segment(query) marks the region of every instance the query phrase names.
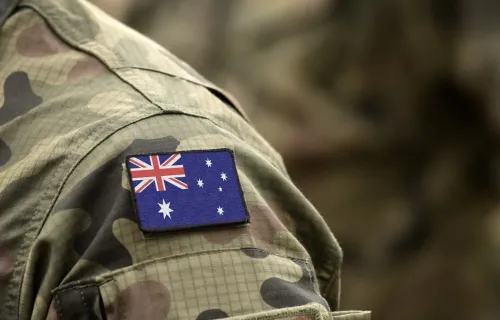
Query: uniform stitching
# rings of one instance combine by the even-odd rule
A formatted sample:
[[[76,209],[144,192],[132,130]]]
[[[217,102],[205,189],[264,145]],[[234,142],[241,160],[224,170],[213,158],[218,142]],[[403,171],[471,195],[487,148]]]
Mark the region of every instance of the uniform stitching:
[[[269,255],[278,257],[296,262],[307,263],[305,264],[310,265],[308,260],[276,254],[260,248],[244,247],[239,247],[237,248],[230,248],[211,250],[174,255],[167,257],[163,257],[152,259],[114,271],[100,276],[104,278],[89,284],[82,285],[70,283],[62,287],[57,288],[53,290],[53,293],[58,294],[67,291],[85,289],[85,288],[101,286],[109,282],[114,281],[113,276],[132,271],[134,271],[150,264],[156,263],[158,262],[172,260],[194,256],[206,255],[223,252],[232,252],[230,251],[238,252],[243,250],[241,249],[253,250],[268,254]],[[81,281],[77,282],[81,284]]]
[[[52,291],[56,293],[58,294],[63,293],[67,291],[77,290],[81,290],[92,287],[98,287],[100,283],[96,282],[95,283],[83,285],[80,285],[76,284],[72,286],[64,287],[60,289],[56,289]],[[107,282],[111,281],[111,279],[108,280],[103,282],[101,285]]]
[[[315,284],[314,279],[314,273],[313,268],[309,263],[308,261],[305,261],[305,269],[307,270],[309,278],[311,285],[320,298],[323,299],[327,306],[330,307],[328,303],[324,297],[322,297],[320,292]]]
[[[88,48],[78,41],[75,40],[75,37],[68,33],[67,30],[78,31],[74,28],[59,28],[52,20],[60,21],[55,12],[43,9],[35,3],[23,3],[23,6],[31,8],[43,17],[50,17],[53,19],[46,19],[46,22],[63,41],[67,43],[73,48],[92,56],[105,66],[118,78],[123,82],[132,87],[149,101],[159,108],[160,108],[159,104],[150,97],[151,96],[141,90],[127,78],[119,74],[119,70],[128,68],[134,71],[137,70],[141,70],[141,66],[126,66],[126,61],[115,55],[115,58],[125,66],[111,65],[108,60],[102,57],[102,53],[112,52],[100,43],[95,41],[92,42],[95,48],[94,50]],[[245,122],[249,122],[246,115],[237,107],[237,103],[221,89],[207,81],[204,85],[202,80],[198,82],[188,79],[184,76],[173,75],[159,70],[154,70],[157,72],[170,77],[178,78],[207,89],[215,90],[227,98],[234,106],[232,107],[240,116]],[[87,12],[92,11],[82,5]],[[166,58],[172,60],[172,58]]]
[[[89,312],[90,312],[90,310],[84,298],[83,291],[83,290],[81,287],[79,291],[80,295],[80,296],[86,311]]]
[[[309,280],[312,286],[316,289],[315,284],[314,286],[313,275],[311,273],[310,267],[308,263],[307,264],[307,260],[304,265],[305,265],[305,268],[308,274]]]
[[[45,19],[45,23],[50,27],[53,32],[73,49],[84,53],[95,58],[110,71],[113,75],[119,79],[125,84],[129,86],[139,93],[147,100],[161,110],[161,107],[153,101],[150,97],[140,90],[134,85],[116,72],[116,67],[112,66],[106,60],[99,56],[94,53],[93,50],[84,47],[79,43],[72,40],[75,38],[67,34],[65,30],[56,26],[52,20],[57,20],[57,17],[53,11],[44,10],[35,3],[25,3],[21,5],[31,9],[39,15]],[[96,46],[98,51],[106,51],[104,47],[100,43],[94,42],[93,44]],[[76,30],[78,29],[72,28],[70,30]]]
[[[62,320],[63,314],[62,309],[62,305],[60,303],[59,296],[57,293],[55,296],[56,304],[56,308],[58,313]]]
[[[91,284],[87,284],[83,286],[77,284],[71,285],[71,283],[68,284],[63,288],[53,290],[54,293],[60,293],[71,290],[75,290],[83,288],[101,286],[108,282],[115,281],[113,277],[118,275],[137,270],[152,264],[164,261],[174,260],[187,257],[207,255],[225,252],[242,252],[242,249],[247,249],[259,251],[269,255],[285,259],[296,262],[308,263],[307,259],[296,258],[272,253],[262,249],[257,248],[241,247],[236,248],[230,248],[211,250],[174,255],[167,257],[162,257],[145,261],[117,270],[98,276],[103,280],[96,280],[96,282]]]
[[[119,270],[114,271],[102,276],[105,277],[110,277],[114,276],[131,271],[136,271],[134,270],[140,269],[148,265],[159,262],[178,259],[183,258],[195,256],[208,255],[216,253],[227,252],[240,252],[244,249],[249,249],[258,250],[267,254],[296,262],[307,262],[307,260],[298,258],[284,256],[284,255],[275,254],[262,249],[254,248],[239,248],[228,248],[212,250],[193,252],[195,253],[189,253],[174,255],[167,257],[162,257],[145,261]]]
[[[125,308],[122,307],[120,301],[119,297],[116,297],[116,298],[115,302],[116,307],[116,311],[119,316],[119,319],[126,319]],[[113,294],[116,296],[117,296],[118,289],[118,285],[117,281],[113,278],[111,278],[111,279],[99,285],[102,285],[109,282],[112,282],[114,286],[113,287]],[[112,306],[113,303],[114,302],[110,302]]]
[[[331,273],[327,273],[330,275],[330,279],[327,283],[327,285],[321,294],[324,295],[328,296],[330,293],[334,284],[339,282],[338,281],[339,275],[339,271],[338,269]],[[335,300],[334,301],[335,305],[333,307],[334,309],[338,309],[339,305],[339,294],[337,289],[336,288],[336,293],[334,298]]]

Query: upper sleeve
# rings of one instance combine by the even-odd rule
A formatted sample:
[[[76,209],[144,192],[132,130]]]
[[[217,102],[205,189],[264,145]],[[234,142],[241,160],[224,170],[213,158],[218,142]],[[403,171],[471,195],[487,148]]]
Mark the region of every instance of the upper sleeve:
[[[278,155],[247,124],[237,133],[207,118],[178,114],[164,114],[151,117],[126,126],[103,141],[78,164],[67,180],[46,224],[57,228],[45,228],[41,232],[59,233],[54,237],[64,242],[65,249],[58,258],[61,285],[53,290],[52,314],[61,319],[80,318],[87,319],[213,319],[227,317],[287,318],[315,314],[325,318],[340,319],[367,319],[368,313],[339,314],[331,313],[337,309],[339,291],[338,282],[341,254],[338,245],[320,216],[290,180]],[[147,235],[140,230],[131,195],[131,187],[126,173],[125,160],[128,155],[214,149],[230,149],[233,153],[245,203],[250,217],[250,223],[243,227],[224,227]]]

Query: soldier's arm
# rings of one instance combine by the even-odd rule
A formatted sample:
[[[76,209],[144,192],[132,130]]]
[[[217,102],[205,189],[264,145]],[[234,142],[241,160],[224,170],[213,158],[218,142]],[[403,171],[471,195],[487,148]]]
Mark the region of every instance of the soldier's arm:
[[[295,319],[301,317],[333,319],[369,319],[369,312],[338,312],[340,249],[320,216],[289,179],[280,158],[243,119],[229,125],[207,118],[177,114],[164,114],[145,119],[121,129],[103,141],[80,162],[67,180],[44,229],[59,233],[58,239],[66,239],[63,246],[70,247],[60,263],[62,284],[54,290],[49,316],[71,319],[91,314],[90,319],[213,319],[226,317]],[[187,228],[181,232],[142,232],[140,217],[132,197],[134,185],[129,180],[126,163],[127,156],[141,154],[168,154],[185,151],[206,151],[228,149],[234,154],[234,161],[250,223],[242,226],[210,226],[204,229]],[[175,206],[175,199],[170,199],[169,217],[162,216],[160,203],[152,203],[150,212],[167,219],[182,219],[183,209]],[[199,214],[217,214],[217,212],[199,212]],[[207,209],[213,207],[213,203],[207,203]]]

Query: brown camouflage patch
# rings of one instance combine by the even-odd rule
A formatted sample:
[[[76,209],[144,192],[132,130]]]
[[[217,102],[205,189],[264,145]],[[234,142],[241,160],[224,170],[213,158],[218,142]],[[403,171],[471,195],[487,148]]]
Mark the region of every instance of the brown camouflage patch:
[[[274,237],[278,231],[286,231],[286,229],[270,208],[263,205],[261,206],[254,206],[248,205],[248,209],[250,218],[250,224],[246,227],[218,230],[213,230],[202,232],[203,237],[208,241],[217,244],[225,244],[244,234],[250,235],[256,246],[265,249],[272,251]]]
[[[273,248],[275,235],[280,231],[286,231],[285,227],[280,221],[275,213],[269,207],[265,206],[249,206],[248,208],[249,214],[251,217],[252,224],[248,231],[251,236],[257,243],[257,247],[267,249],[274,252]]]
[[[70,48],[57,37],[54,34],[45,23],[40,22],[35,24],[32,26],[25,29],[19,36],[16,43],[16,47],[19,54],[29,57],[41,57],[50,56],[58,53],[59,52],[71,50]]]
[[[281,206],[274,202],[270,201],[268,201],[269,205],[281,224],[292,233],[296,232],[295,231],[295,225],[293,220],[287,212],[283,210]]]
[[[12,258],[10,252],[4,249],[0,249],[0,285],[5,285],[9,280],[12,275],[13,271],[13,263]]]
[[[46,320],[57,320],[59,319],[58,314],[56,308],[55,310],[54,302],[52,302],[49,308]]]
[[[107,71],[107,68],[100,61],[93,57],[85,57],[77,62],[73,68],[69,71],[68,78],[68,82],[75,82],[94,77]]]
[[[216,244],[224,244],[228,243],[247,232],[247,227],[237,227],[233,228],[216,229],[200,232],[205,239],[209,242]]]
[[[165,320],[170,309],[171,298],[168,289],[161,283],[153,281],[144,281],[133,284],[123,291],[119,293],[117,300],[106,309],[107,319],[114,320],[131,319]]]

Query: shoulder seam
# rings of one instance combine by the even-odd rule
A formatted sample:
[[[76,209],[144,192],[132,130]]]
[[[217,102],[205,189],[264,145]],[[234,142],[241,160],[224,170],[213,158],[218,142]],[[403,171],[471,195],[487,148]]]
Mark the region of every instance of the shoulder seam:
[[[67,36],[64,31],[59,28],[43,13],[45,12],[35,4],[31,3],[27,4],[22,4],[22,6],[32,9],[34,11],[43,18],[45,22],[56,35],[63,41],[72,47],[73,49],[86,54],[90,56],[95,58],[109,70],[116,78],[120,79],[123,84],[130,86],[134,90],[140,94],[143,98],[157,107],[158,109],[163,110],[159,105],[150,99],[147,95],[121,76],[115,71],[116,69],[111,66],[103,59],[99,56],[93,52],[83,47],[78,43],[74,41],[72,41],[72,37]]]
[[[51,29],[60,39],[68,44],[74,49],[87,54],[95,58],[106,67],[118,78],[124,83],[128,85],[138,92],[147,100],[152,103],[161,110],[161,106],[156,102],[146,93],[141,90],[136,86],[126,77],[119,73],[118,70],[140,70],[155,71],[167,76],[184,80],[195,85],[203,87],[210,91],[215,91],[226,98],[222,99],[212,92],[214,96],[225,104],[229,104],[246,122],[250,121],[243,109],[231,95],[223,90],[214,85],[211,85],[209,81],[205,84],[201,81],[194,81],[181,76],[177,76],[174,74],[170,74],[163,71],[126,65],[128,64],[118,56],[114,56],[118,60],[122,60],[121,63],[113,64],[103,57],[98,51],[109,53],[109,50],[99,42],[93,41],[91,43],[95,50],[93,50],[79,41],[75,40],[77,37],[71,35],[79,32],[78,28],[62,28],[60,24],[54,22],[60,20],[56,11],[45,10],[37,3],[30,0],[20,4],[21,7],[26,7],[33,10],[44,19],[47,24]],[[185,67],[181,65],[182,69],[185,70]],[[183,61],[175,57],[176,60]],[[169,55],[173,54],[167,51]],[[193,113],[197,113],[193,109]]]

